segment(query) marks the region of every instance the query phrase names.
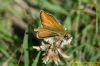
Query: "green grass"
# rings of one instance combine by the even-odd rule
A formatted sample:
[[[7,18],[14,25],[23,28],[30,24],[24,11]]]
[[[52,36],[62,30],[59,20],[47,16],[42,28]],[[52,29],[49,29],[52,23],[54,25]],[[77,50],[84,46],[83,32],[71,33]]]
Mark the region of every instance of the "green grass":
[[[39,27],[40,23],[40,18],[39,14],[40,10],[43,10],[51,14],[55,17],[56,17],[59,22],[63,25],[72,36],[73,38],[71,45],[66,47],[65,52],[67,54],[72,57],[71,58],[69,61],[65,60],[65,62],[61,61],[64,62],[59,64],[67,66],[73,64],[73,66],[89,66],[89,64],[93,64],[93,66],[96,66],[95,63],[100,62],[100,61],[97,60],[100,59],[100,34],[99,36],[100,32],[100,9],[99,5],[100,1],[98,0],[75,0],[77,1],[71,0],[0,0],[0,66],[44,66],[44,64],[42,62],[42,56],[41,58],[42,52],[32,49],[32,46],[37,46],[41,45],[41,40],[37,39],[36,36],[35,32],[33,31],[35,27],[36,28]],[[53,64],[48,64],[45,66],[50,66]]]
[[[29,51],[28,48],[29,50],[28,41],[28,34],[25,34],[29,31],[28,30],[27,28],[24,36],[23,43],[24,56],[24,66],[29,66]]]

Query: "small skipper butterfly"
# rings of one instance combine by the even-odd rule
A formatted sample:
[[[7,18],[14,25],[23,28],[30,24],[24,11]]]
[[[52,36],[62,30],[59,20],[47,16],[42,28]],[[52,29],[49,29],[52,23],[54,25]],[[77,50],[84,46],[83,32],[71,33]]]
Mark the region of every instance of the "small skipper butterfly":
[[[40,10],[40,14],[41,26],[37,29],[34,30],[37,31],[37,38],[42,39],[43,39],[49,43],[50,43],[50,44],[55,42],[56,41],[55,38],[59,41],[63,42],[60,44],[67,44],[68,43],[69,44],[71,42],[72,38],[70,35],[64,28],[54,17],[42,10],[41,12]]]

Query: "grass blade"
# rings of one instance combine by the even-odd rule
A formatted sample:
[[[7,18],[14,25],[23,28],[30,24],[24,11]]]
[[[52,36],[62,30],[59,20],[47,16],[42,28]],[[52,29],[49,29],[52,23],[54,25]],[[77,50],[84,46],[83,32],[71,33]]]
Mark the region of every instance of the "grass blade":
[[[23,43],[24,56],[24,66],[29,66],[29,57],[28,44],[28,34],[26,34],[26,32],[29,30],[27,29],[25,33]]]
[[[33,62],[32,66],[37,66],[38,62],[41,52],[39,52],[37,56]]]

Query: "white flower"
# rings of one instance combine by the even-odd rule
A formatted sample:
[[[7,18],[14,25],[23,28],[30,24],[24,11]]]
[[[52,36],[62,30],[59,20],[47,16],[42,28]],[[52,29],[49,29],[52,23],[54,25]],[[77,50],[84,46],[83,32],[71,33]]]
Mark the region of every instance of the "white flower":
[[[43,63],[46,63],[44,64],[52,62],[54,62],[57,66],[58,64],[61,60],[60,59],[62,58],[67,59],[71,58],[70,57],[66,55],[63,51],[63,50],[65,47],[65,46],[70,44],[72,39],[72,37],[68,36],[66,36],[63,38],[57,36],[55,37],[45,38],[44,41],[46,41],[41,43],[43,44],[40,46],[33,46],[33,48],[38,50],[39,51],[44,51],[43,56]],[[46,42],[46,44],[44,43]]]
[[[57,66],[60,61],[60,58],[64,58],[69,59],[70,57],[65,54],[62,49],[65,47],[61,48],[63,47],[59,44],[55,42],[57,44],[44,44],[40,46],[33,46],[33,48],[38,50],[38,51],[42,50],[40,51],[44,51],[43,58],[43,63],[46,63],[44,64],[52,62],[54,62]]]

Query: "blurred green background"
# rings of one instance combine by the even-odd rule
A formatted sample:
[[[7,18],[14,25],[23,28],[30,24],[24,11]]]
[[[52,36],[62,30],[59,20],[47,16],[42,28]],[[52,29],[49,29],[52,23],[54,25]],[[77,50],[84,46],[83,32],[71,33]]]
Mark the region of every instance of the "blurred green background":
[[[100,62],[100,0],[0,0],[0,66],[46,66],[42,63],[41,56],[42,56],[40,52],[38,52],[30,48],[34,45],[39,45],[41,44],[40,40],[37,39],[33,30],[39,26],[40,24],[39,14],[40,10],[43,10],[51,14],[58,19],[61,24],[69,31],[73,38],[71,45],[67,47],[65,53],[73,58],[70,59],[70,61],[67,61],[67,60],[60,64],[60,66],[72,66],[70,65],[77,66],[96,66],[96,65],[100,66],[98,62]],[[52,66],[52,64],[48,64],[47,66]]]

